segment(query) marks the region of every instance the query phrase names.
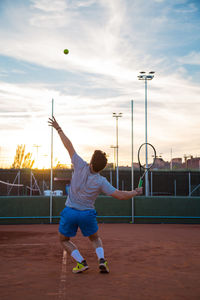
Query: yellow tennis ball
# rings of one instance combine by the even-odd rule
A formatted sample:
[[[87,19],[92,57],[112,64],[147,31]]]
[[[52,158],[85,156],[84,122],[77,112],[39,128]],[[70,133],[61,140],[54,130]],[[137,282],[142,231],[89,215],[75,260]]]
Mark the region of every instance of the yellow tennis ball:
[[[64,53],[66,56],[69,52],[69,50],[67,49],[66,50],[65,48]]]

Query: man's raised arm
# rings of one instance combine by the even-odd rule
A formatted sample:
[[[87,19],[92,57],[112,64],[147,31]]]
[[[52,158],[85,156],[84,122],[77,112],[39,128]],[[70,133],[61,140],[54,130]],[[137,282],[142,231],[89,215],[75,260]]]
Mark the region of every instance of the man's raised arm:
[[[51,118],[53,119],[49,118],[48,124],[49,122],[49,126],[51,126],[56,129],[62,141],[70,156],[71,159],[72,157],[75,152],[75,150],[71,142],[68,138],[64,133],[59,125],[56,120],[54,116]]]

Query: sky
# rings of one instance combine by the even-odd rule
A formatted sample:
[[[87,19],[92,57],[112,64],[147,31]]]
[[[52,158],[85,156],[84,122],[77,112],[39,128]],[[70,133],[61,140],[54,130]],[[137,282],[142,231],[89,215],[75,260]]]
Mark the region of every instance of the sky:
[[[54,115],[65,133],[71,140],[78,154],[88,162],[95,148],[103,150],[108,154],[108,162],[114,162],[114,150],[110,145],[116,145],[116,119],[112,117],[112,113],[123,113],[118,123],[119,145],[119,165],[131,165],[131,100],[133,100],[133,142],[134,161],[137,161],[137,150],[145,140],[145,88],[144,81],[138,81],[139,71],[155,71],[155,77],[147,84],[148,141],[154,145],[159,156],[168,161],[173,157],[182,157],[186,155],[200,156],[200,4],[200,0],[48,0],[1,0],[0,5],[0,126],[1,130],[0,141],[0,167],[6,167],[13,162],[17,144],[26,144],[26,150],[32,152],[35,159],[35,167],[50,167],[51,139],[51,130],[47,122],[52,112],[52,99],[54,99]],[[53,140],[54,148],[54,166],[58,162],[70,165],[70,159],[56,132],[54,132]],[[63,49],[69,49],[69,54],[64,56]]]

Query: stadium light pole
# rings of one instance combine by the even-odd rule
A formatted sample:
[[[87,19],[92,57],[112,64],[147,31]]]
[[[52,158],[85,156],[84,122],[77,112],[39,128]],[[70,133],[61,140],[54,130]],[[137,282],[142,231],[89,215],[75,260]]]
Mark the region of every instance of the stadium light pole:
[[[152,80],[154,77],[155,72],[153,71],[152,71],[147,74],[145,74],[147,73],[142,71],[138,77],[139,80],[143,80],[145,84],[145,143],[149,142],[148,141],[147,132],[147,81]],[[145,196],[149,196],[149,189],[148,174],[148,170],[145,175]],[[148,168],[148,160],[147,143],[146,145],[145,160],[146,164],[146,168]]]
[[[114,157],[113,170],[115,170],[116,164],[116,146],[111,145],[111,146],[109,147],[114,149]]]
[[[122,117],[122,113],[113,113],[113,117],[116,118],[116,188],[119,189],[119,174],[118,159],[119,152],[118,149],[119,151],[118,138],[118,118]]]

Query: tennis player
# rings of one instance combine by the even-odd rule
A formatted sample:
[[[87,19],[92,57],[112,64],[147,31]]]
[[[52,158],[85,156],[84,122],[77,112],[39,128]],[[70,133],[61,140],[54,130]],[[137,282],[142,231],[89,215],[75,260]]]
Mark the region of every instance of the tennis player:
[[[66,205],[61,214],[59,229],[60,240],[63,247],[75,260],[77,264],[72,271],[74,273],[79,273],[89,269],[86,261],[80,253],[77,247],[70,239],[76,235],[78,227],[79,227],[83,235],[89,238],[92,243],[98,258],[100,272],[105,273],[109,273],[108,263],[104,256],[104,251],[102,241],[98,234],[98,226],[96,218],[96,212],[94,205],[97,196],[102,192],[117,199],[126,200],[138,195],[142,195],[142,188],[137,188],[136,190],[128,191],[120,191],[113,187],[107,180],[107,179],[99,174],[105,167],[107,163],[106,154],[99,150],[94,151],[94,153],[89,164],[82,159],[76,152],[71,142],[64,133],[54,117],[49,118],[49,125],[56,129],[63,143],[69,154],[74,167],[74,172],[72,178],[68,196],[66,201]]]

